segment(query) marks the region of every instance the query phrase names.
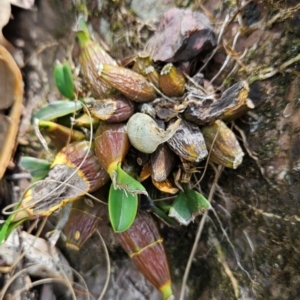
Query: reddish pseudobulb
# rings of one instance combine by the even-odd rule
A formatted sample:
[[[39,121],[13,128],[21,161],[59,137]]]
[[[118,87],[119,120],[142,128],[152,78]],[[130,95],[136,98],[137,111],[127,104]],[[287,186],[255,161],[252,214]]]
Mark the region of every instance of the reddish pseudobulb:
[[[172,296],[171,281],[168,261],[162,238],[159,233],[158,228],[155,222],[149,214],[145,212],[140,212],[137,216],[132,226],[124,232],[116,234],[121,245],[131,258],[141,273],[153,284],[155,288],[162,292],[164,299],[168,299]]]
[[[129,149],[130,145],[129,139],[126,132],[124,123],[108,124],[104,122],[100,124],[100,125],[95,134],[95,142],[96,154],[98,159],[100,163],[110,175],[113,170],[115,170],[117,165],[123,161]]]

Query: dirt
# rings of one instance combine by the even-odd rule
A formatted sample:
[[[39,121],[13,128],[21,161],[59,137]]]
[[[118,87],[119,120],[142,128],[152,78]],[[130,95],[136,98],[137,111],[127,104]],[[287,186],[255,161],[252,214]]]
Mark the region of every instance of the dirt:
[[[256,108],[236,121],[233,127],[246,153],[241,166],[237,170],[223,169],[211,202],[215,212],[211,211],[206,219],[187,282],[185,300],[224,299],[300,299],[299,283],[300,277],[299,259],[300,239],[300,143],[299,123],[300,105],[299,75],[300,63],[296,62],[266,80],[256,80],[251,86],[250,97]],[[73,51],[74,34],[72,30],[76,17],[76,10],[69,1],[36,1],[37,10],[31,11],[14,8],[12,12],[14,18],[4,30],[4,34],[24,54],[25,65],[22,69],[25,87],[24,111],[19,133],[19,153],[45,157],[30,124],[32,113],[45,102],[51,102],[59,97],[52,79],[54,61],[73,54],[76,63],[77,47]],[[225,35],[228,39],[234,35],[242,24],[254,26],[240,38],[232,55],[237,61],[237,71],[227,78],[229,65],[215,82],[216,86],[226,85],[258,75],[261,69],[270,67],[277,68],[284,62],[298,55],[300,48],[299,26],[300,8],[289,10],[299,1],[265,1],[264,3],[253,1],[253,6],[241,14],[241,24],[232,23]],[[151,16],[147,19],[144,14],[135,15],[135,1],[116,1],[88,1],[88,7],[95,34],[116,59],[121,59],[141,49],[153,32],[155,25]],[[112,263],[111,279],[108,291],[103,299],[160,299],[160,296],[135,268],[125,253],[116,242],[107,221],[103,222],[100,228],[108,247]],[[196,222],[186,227],[172,228],[161,225],[161,231],[168,251],[176,299],[178,300],[183,277],[201,217],[197,217]],[[94,235],[79,253],[68,252],[64,246],[58,244],[73,267],[81,273],[88,285],[90,291],[95,297],[100,294],[106,275],[106,263],[98,236]],[[181,6],[197,9],[201,6],[208,15],[217,22],[227,17],[220,9],[219,1],[200,2],[181,1]],[[215,176],[214,170],[210,165],[200,189],[208,196]],[[222,64],[226,55],[219,53],[205,76],[211,79]],[[166,6],[156,10],[156,17],[172,2],[166,1]],[[232,2],[226,1],[225,6],[233,10],[237,7]],[[245,57],[239,60],[236,53],[240,55],[247,49]],[[263,28],[264,24],[279,15],[276,20]],[[244,142],[239,128],[245,136]],[[77,298],[84,299],[84,295]]]

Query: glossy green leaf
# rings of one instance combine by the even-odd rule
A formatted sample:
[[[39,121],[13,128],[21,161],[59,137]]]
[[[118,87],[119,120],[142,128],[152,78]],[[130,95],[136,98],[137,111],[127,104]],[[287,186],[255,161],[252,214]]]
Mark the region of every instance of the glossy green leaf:
[[[186,196],[184,192],[180,191],[172,206],[169,211],[169,216],[175,218],[179,223],[187,226],[193,219],[193,217],[188,206]]]
[[[118,164],[117,168],[113,173],[112,180],[115,188],[118,189],[123,189],[127,192],[131,194],[143,194],[147,195],[147,192],[143,185],[128,174],[124,171],[122,169],[120,164]]]
[[[46,121],[48,121],[67,115],[75,112],[82,109],[83,107],[82,103],[78,101],[57,101],[49,104],[40,108],[38,111],[34,113],[33,118],[34,119],[38,119]]]
[[[12,213],[3,224],[0,225],[0,245],[5,242],[5,241],[13,230],[23,223],[27,219],[23,219],[16,222],[10,222],[13,220],[14,216],[14,214]],[[16,210],[19,206],[19,205],[18,203],[15,208]]]
[[[195,217],[202,214],[206,211],[211,208],[211,206],[208,200],[202,195],[199,192],[189,189],[184,190],[184,191],[187,201],[188,206],[191,213],[193,217]]]
[[[25,221],[29,219],[24,219],[14,222],[10,223],[8,227],[6,232],[6,236],[5,239],[7,239],[13,230],[14,230],[19,226],[25,222]],[[0,243],[1,245],[1,241]]]
[[[67,86],[67,93],[64,95],[68,98],[72,100],[76,99],[75,98],[75,88],[73,79],[73,75],[71,69],[71,68],[67,61],[66,60],[63,64],[64,77],[66,86]]]
[[[26,156],[22,157],[20,162],[20,166],[28,171],[31,175],[33,179],[33,181],[36,181],[44,179],[48,174],[50,169],[51,163],[45,160],[44,160]]]
[[[9,226],[11,222],[12,216],[11,214],[8,219],[2,224],[0,226],[0,245],[3,244],[3,243],[7,238],[9,236],[8,231]]]
[[[174,202],[169,212],[169,216],[174,218],[180,223],[184,225],[188,225],[192,221],[193,221],[195,217],[203,213],[211,207],[207,199],[202,195],[196,191],[190,189],[186,189],[180,192]]]
[[[66,61],[62,64],[59,62],[57,62],[54,68],[54,80],[57,88],[63,96],[64,96],[69,99],[73,100],[75,97],[75,89],[73,79],[73,77],[70,66]]]
[[[122,232],[128,229],[132,224],[134,222],[137,211],[138,205],[138,198],[136,194],[131,194],[122,189],[115,189],[112,183],[109,191],[108,208],[110,221],[115,232]]]

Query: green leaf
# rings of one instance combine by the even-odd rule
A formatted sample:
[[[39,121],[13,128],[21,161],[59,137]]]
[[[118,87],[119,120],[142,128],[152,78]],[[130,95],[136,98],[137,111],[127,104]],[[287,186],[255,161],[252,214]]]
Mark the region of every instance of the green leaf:
[[[165,212],[168,212],[170,210],[171,206],[167,201],[158,201],[155,206],[160,207],[158,208]]]
[[[203,213],[208,210],[211,206],[208,200],[202,195],[196,191],[190,189],[186,189],[180,192],[169,211],[169,216],[174,218],[180,223],[184,225],[188,225],[192,221],[193,221],[195,217]]]
[[[33,179],[33,182],[44,179],[48,174],[50,169],[51,163],[45,160],[25,156],[23,157],[22,157],[20,162],[20,166],[28,171],[31,175]]]
[[[54,80],[57,88],[63,96],[64,96],[69,99],[73,100],[75,97],[75,90],[71,68],[67,61],[65,61],[62,65],[60,62],[56,62],[54,69]]]
[[[16,222],[10,222],[13,220],[14,216],[13,212],[12,214],[10,214],[6,221],[2,224],[0,226],[0,245],[3,244],[8,237],[12,231],[25,221],[27,219],[23,219]],[[19,207],[20,203],[16,205],[15,209],[17,209]]]
[[[168,225],[174,226],[178,225],[178,222],[172,218],[167,215],[163,210],[156,206],[155,205],[152,209],[152,210],[157,217],[162,220],[162,221]]]
[[[34,119],[38,119],[46,121],[48,121],[67,115],[75,112],[82,109],[83,107],[82,103],[78,101],[57,101],[49,104],[40,108],[37,112],[34,113],[33,118]]]
[[[64,77],[66,86],[67,86],[67,93],[65,96],[70,99],[73,100],[75,99],[75,88],[73,79],[73,75],[71,69],[71,68],[67,61],[66,60],[63,64]]]
[[[147,191],[146,190],[143,185],[128,174],[124,171],[122,169],[120,164],[118,164],[117,169],[113,171],[112,179],[113,183],[115,189],[122,189],[126,191],[131,194],[143,194],[148,195]]]
[[[8,235],[9,237],[8,230],[12,217],[12,215],[10,215],[8,219],[2,224],[1,223],[0,230],[0,245],[4,243],[3,242],[7,239]]]
[[[187,226],[193,219],[193,218],[188,206],[186,196],[184,192],[180,191],[172,206],[169,211],[169,216],[175,218],[179,223]]]
[[[19,220],[15,222],[9,224],[8,228],[6,234],[7,232],[6,240],[8,237],[14,229],[15,229],[27,220],[29,219],[21,219],[23,220]]]
[[[191,213],[193,217],[195,217],[202,214],[206,211],[211,208],[211,206],[208,200],[202,195],[196,191],[189,189],[185,189],[184,192],[186,196],[188,206]]]
[[[131,194],[122,189],[114,189],[113,183],[111,184],[109,193],[108,206],[109,215],[110,221],[115,232],[122,232],[126,230],[131,226],[135,219],[137,212],[138,202],[138,198],[136,194]]]

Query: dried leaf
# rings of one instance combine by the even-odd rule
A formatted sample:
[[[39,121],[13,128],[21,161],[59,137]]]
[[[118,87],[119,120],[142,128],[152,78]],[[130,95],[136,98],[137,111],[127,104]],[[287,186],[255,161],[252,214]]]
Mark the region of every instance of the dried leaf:
[[[163,144],[158,146],[157,150],[151,155],[152,177],[155,181],[162,181],[166,180],[169,175],[174,167],[176,163],[176,156],[174,152],[170,150],[170,148],[165,144]]]
[[[18,129],[18,126],[21,114],[23,95],[23,84],[21,72],[10,54],[4,47],[0,45],[0,102],[2,105],[0,109],[6,109],[11,107],[9,116],[0,115],[1,122],[0,125],[0,177],[1,179],[11,158],[15,145],[15,141]]]
[[[180,125],[176,132],[167,142],[170,148],[181,158],[188,161],[193,163],[197,163],[204,159],[208,154],[203,136],[198,126],[196,126],[184,120],[183,119]]]
[[[1,245],[0,250],[0,254],[2,262],[2,267],[3,265],[10,266],[14,264],[14,263],[17,259],[19,255],[20,240],[19,237],[17,230],[14,230],[3,244]]]
[[[249,87],[247,81],[241,81],[236,83],[226,90],[223,93],[220,99],[214,100],[209,99],[205,101],[199,101],[192,99],[186,102],[187,107],[184,112],[184,118],[198,125],[202,125],[211,124],[217,119],[221,119],[225,121],[231,121],[239,117],[245,113],[249,110],[254,108],[254,103],[248,98],[249,92]]]
[[[165,193],[172,194],[176,194],[178,192],[178,188],[174,187],[170,180],[167,179],[163,181],[157,181],[152,178],[152,182],[155,187],[159,190]]]
[[[197,56],[201,53],[209,51],[216,46],[217,42],[213,31],[213,27],[207,17],[203,13],[195,11],[174,8],[166,12],[165,12],[161,20],[157,31],[154,36],[150,39],[146,49],[150,54],[154,61],[176,62],[183,61],[187,61]]]
[[[68,262],[62,254],[58,248],[54,247],[50,247],[48,242],[41,238],[31,235],[24,231],[22,231],[20,235],[22,239],[22,249],[24,253],[27,263],[28,268],[27,270],[28,274],[38,277],[45,278],[49,277],[54,278],[65,279],[66,275],[71,282],[73,281],[73,275]]]

